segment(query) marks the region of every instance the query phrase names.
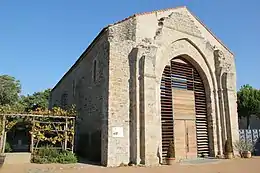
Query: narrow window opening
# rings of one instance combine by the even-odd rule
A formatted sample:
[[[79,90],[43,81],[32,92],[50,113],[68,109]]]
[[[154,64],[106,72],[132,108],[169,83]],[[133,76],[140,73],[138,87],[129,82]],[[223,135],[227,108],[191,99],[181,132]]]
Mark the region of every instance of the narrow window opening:
[[[72,87],[73,89],[73,97],[75,97],[76,89],[76,83],[74,79],[73,82],[72,86],[73,85]]]
[[[93,69],[93,81],[96,82],[96,74],[97,68],[97,64],[96,60],[94,60]]]
[[[63,93],[61,97],[61,107],[64,109],[66,109],[68,105],[68,94],[67,93]]]

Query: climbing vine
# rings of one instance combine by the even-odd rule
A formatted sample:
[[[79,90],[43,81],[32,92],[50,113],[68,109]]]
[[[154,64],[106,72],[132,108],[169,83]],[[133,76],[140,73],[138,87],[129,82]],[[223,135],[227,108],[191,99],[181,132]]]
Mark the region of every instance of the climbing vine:
[[[68,145],[73,145],[74,133],[74,119],[72,118],[68,119],[60,118],[53,118],[56,120],[44,120],[37,118],[39,120],[34,119],[34,127],[31,129],[30,134],[32,134],[35,140],[36,146],[37,149],[39,142],[48,142],[54,145],[59,144],[60,144],[62,149],[66,149],[66,141]]]
[[[59,146],[58,148],[67,150],[68,149],[73,150],[75,123],[76,110],[74,104],[68,109],[63,109],[59,107],[55,107],[50,110],[45,110],[37,109],[36,111],[32,111],[26,114],[12,113],[8,112],[8,115],[5,110],[0,110],[0,136],[4,136],[9,131],[18,123],[21,123],[25,125],[31,135],[31,153],[34,149],[38,149],[39,142],[45,145],[51,144],[55,146]],[[1,148],[4,146],[0,146]]]

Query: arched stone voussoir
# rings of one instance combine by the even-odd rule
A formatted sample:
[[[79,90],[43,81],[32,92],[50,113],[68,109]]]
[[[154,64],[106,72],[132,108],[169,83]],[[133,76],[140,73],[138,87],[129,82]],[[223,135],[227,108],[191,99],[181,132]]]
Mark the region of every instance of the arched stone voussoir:
[[[155,62],[155,66],[149,66],[149,62],[144,64],[145,68],[154,68],[154,77],[158,82],[154,83],[156,89],[153,93],[157,96],[157,103],[154,105],[160,106],[160,83],[165,66],[169,64],[171,60],[178,57],[184,59],[193,65],[200,75],[204,84],[205,88],[207,104],[207,113],[210,118],[211,123],[210,124],[211,129],[212,127],[211,149],[212,149],[211,154],[213,157],[217,152],[217,125],[216,104],[215,95],[214,97],[215,86],[214,82],[215,78],[214,74],[210,68],[210,64],[208,62],[206,57],[203,55],[202,50],[199,50],[198,46],[197,46],[189,40],[184,38],[185,39],[180,39],[173,42],[165,47],[161,47],[157,48],[156,55],[153,56],[153,62]],[[213,58],[213,54],[212,57],[207,57],[209,58]]]
[[[207,87],[210,92],[215,89],[213,82],[215,79],[214,75],[211,70],[207,61],[206,57],[203,55],[201,50],[193,43],[188,39],[183,38],[183,39],[176,40],[166,47],[162,47],[158,48],[157,53],[155,61],[155,74],[156,78],[160,80],[164,69],[166,64],[169,64],[170,60],[177,57],[181,56],[191,63],[198,71],[202,77],[206,89]]]

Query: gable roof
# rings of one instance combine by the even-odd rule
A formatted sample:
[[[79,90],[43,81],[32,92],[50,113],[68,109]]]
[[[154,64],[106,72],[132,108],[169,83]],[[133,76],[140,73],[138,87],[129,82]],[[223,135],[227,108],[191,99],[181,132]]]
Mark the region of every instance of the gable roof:
[[[124,19],[109,25],[107,26],[112,26],[123,22],[134,17],[139,16],[150,14],[161,12],[163,12],[177,9],[184,8],[189,11],[192,16],[209,32],[225,49],[230,53],[233,55],[234,55],[232,51],[227,48],[223,42],[208,28],[207,27],[203,22],[199,20],[199,18],[195,15],[189,10],[188,10],[186,6],[179,6],[181,7],[170,8],[158,10],[156,10],[149,12],[137,13]]]
[[[188,10],[186,6],[179,6],[181,7],[170,8],[158,10],[150,11],[152,12],[147,12],[137,13],[114,23],[112,24],[110,24],[103,28],[99,33],[94,39],[84,52],[83,52],[79,58],[72,66],[63,76],[57,84],[53,87],[52,91],[56,88],[67,75],[73,70],[84,57],[85,54],[93,47],[95,43],[103,34],[110,26],[113,26],[118,24],[135,17],[138,16],[146,15],[155,13],[168,11],[178,9],[183,8],[187,9],[194,18],[210,33],[225,49],[233,55],[234,55],[224,44],[220,39],[215,36],[215,34],[208,29],[205,24],[202,23],[192,12]]]

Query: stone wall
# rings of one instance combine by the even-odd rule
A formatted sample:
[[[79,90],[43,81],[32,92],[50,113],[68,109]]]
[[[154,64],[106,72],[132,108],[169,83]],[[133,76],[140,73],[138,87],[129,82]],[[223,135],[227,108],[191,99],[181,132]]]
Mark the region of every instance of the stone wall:
[[[109,88],[109,98],[108,143],[108,165],[116,165],[129,162],[151,164],[158,163],[158,157],[160,157],[161,148],[160,111],[160,79],[165,65],[173,58],[181,55],[185,55],[190,63],[195,66],[203,78],[206,87],[208,114],[210,121],[209,125],[213,128],[210,135],[211,155],[216,155],[217,152],[222,152],[222,145],[227,134],[233,133],[233,138],[236,138],[236,132],[229,131],[236,127],[236,119],[232,120],[226,125],[219,121],[224,118],[220,114],[219,102],[228,105],[227,114],[235,116],[235,101],[233,97],[230,103],[224,103],[224,99],[218,100],[219,96],[217,92],[221,89],[217,87],[219,82],[215,76],[216,68],[214,51],[216,49],[221,49],[229,59],[233,58],[231,53],[226,50],[218,40],[199,22],[194,17],[186,8],[180,8],[175,10],[169,10],[135,16],[109,27],[110,60],[109,77],[110,75]],[[123,127],[123,137],[113,137],[113,127]],[[234,85],[233,81],[229,81],[231,85]],[[114,153],[118,154],[114,158]],[[228,63],[235,64],[232,61]]]
[[[102,128],[104,124],[104,117],[107,117],[108,97],[108,78],[109,80],[108,71],[108,52],[107,32],[104,32],[88,49],[88,50],[81,55],[83,56],[81,59],[67,74],[61,81],[53,90],[51,94],[51,104],[52,106],[56,105],[61,106],[62,98],[63,96],[63,104],[65,101],[67,105],[76,104],[77,110],[79,114],[77,120],[76,147],[77,151],[82,155],[96,161],[100,161],[101,153],[101,142]],[[67,94],[67,98],[64,102],[64,94]]]
[[[144,81],[141,88],[136,94],[145,96],[138,101],[143,103],[144,112],[142,112],[140,106],[140,117],[145,118],[145,135],[143,145],[146,147],[142,147],[140,153],[145,153],[145,164],[156,164],[158,161],[157,157],[159,148],[161,148],[157,142],[161,140],[160,129],[156,127],[160,125],[160,112],[158,108],[160,104],[159,91],[161,75],[166,64],[173,58],[178,56],[182,56],[194,66],[202,77],[206,88],[207,106],[209,122],[209,127],[212,128],[210,135],[211,156],[215,156],[218,154],[223,154],[223,146],[226,139],[234,141],[238,138],[237,124],[236,99],[235,95],[236,89],[236,75],[234,58],[230,51],[205,28],[203,24],[198,21],[186,8],[181,8],[171,11],[170,15],[168,9],[165,13],[161,11],[144,15],[137,16],[137,31],[136,36],[138,43],[136,43],[138,52],[142,52],[140,56],[142,56],[144,62],[142,74],[138,76],[139,82]],[[218,64],[215,63],[216,59],[221,62]],[[221,52],[221,55],[216,55],[216,52]],[[150,141],[153,137],[153,143]]]
[[[130,152],[130,134],[133,132],[129,129],[131,124],[129,110],[131,89],[130,72],[129,66],[130,60],[132,55],[131,52],[134,45],[135,37],[135,18],[126,21],[113,26],[109,27],[109,42],[110,46],[109,63],[109,97],[108,136],[108,154],[107,158],[109,166],[117,166],[121,163],[129,164]],[[118,127],[123,129],[123,136],[117,137],[113,133],[114,129]]]
[[[234,94],[236,90],[235,84],[236,80],[234,58],[232,54],[184,7],[183,8],[173,9],[134,16],[107,27],[107,31],[98,37],[83,56],[82,60],[63,79],[61,83],[53,90],[51,103],[59,105],[67,100],[68,104],[76,103],[80,114],[78,119],[79,127],[77,136],[79,140],[84,139],[83,145],[79,147],[86,156],[94,152],[101,153],[101,161],[104,166],[117,166],[122,163],[144,163],[148,165],[158,164],[161,160],[161,128],[160,105],[160,81],[164,67],[173,57],[182,56],[195,67],[203,79],[206,90],[208,116],[210,120],[209,126],[212,130],[210,135],[211,155],[222,154],[222,147],[226,137],[234,140],[238,139],[237,125],[236,98]],[[93,73],[94,64],[96,64],[97,73]]]

